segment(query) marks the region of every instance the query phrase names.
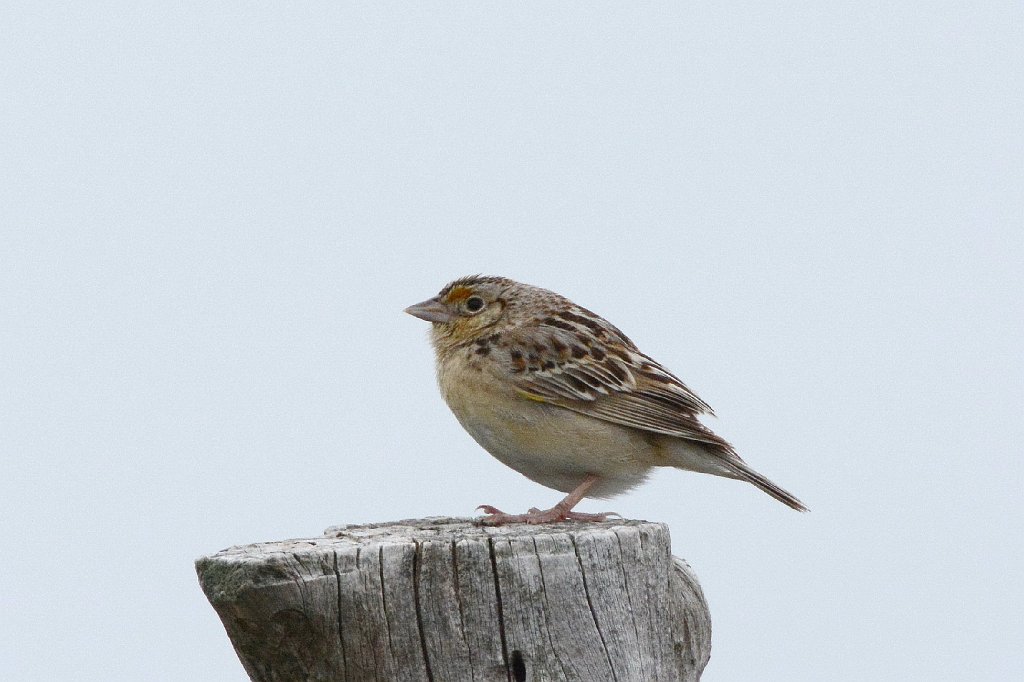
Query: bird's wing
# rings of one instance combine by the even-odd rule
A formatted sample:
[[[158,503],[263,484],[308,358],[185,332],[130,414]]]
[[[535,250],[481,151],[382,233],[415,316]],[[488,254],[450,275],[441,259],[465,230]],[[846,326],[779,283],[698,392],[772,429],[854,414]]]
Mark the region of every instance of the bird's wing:
[[[699,414],[713,414],[711,408],[674,375],[658,363],[639,351],[632,342],[611,325],[600,335],[581,335],[578,330],[541,324],[513,335],[509,347],[510,368],[515,385],[524,397],[562,407],[602,420],[647,431],[728,447],[727,443],[704,426],[698,419]]]

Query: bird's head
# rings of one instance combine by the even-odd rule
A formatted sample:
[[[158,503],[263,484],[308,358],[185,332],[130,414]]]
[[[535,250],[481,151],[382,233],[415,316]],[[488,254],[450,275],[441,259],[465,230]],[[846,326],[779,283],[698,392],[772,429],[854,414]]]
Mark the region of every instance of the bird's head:
[[[517,283],[502,277],[478,276],[463,277],[448,284],[434,297],[404,309],[409,314],[432,323],[434,341],[438,348],[460,345],[495,331],[495,327],[508,320],[508,309],[515,303]]]

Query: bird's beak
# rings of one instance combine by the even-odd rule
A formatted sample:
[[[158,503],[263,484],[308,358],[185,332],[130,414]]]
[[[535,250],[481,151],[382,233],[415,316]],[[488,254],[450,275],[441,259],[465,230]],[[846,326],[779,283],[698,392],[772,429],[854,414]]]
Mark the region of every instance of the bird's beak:
[[[449,311],[451,310],[436,297],[408,307],[404,312],[426,321],[437,323],[444,323],[451,322],[455,316]]]

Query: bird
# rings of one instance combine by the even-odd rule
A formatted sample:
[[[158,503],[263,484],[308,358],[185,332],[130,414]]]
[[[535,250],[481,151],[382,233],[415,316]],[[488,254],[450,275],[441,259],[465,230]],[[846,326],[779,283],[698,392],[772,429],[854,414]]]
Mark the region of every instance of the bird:
[[[451,281],[434,297],[406,308],[404,312],[431,323],[430,336],[435,355],[437,379],[442,397],[460,424],[480,446],[501,462],[539,484],[568,494],[550,509],[532,508],[524,513],[506,513],[491,505],[481,505],[483,525],[494,526],[515,523],[541,524],[565,521],[603,521],[616,513],[582,513],[573,509],[584,498],[610,498],[640,485],[655,467],[664,466],[746,481],[797,511],[809,511],[800,500],[749,466],[729,443],[701,422],[700,416],[714,414],[710,406],[661,364],[642,352],[623,332],[602,317],[554,292],[499,276],[472,275]]]

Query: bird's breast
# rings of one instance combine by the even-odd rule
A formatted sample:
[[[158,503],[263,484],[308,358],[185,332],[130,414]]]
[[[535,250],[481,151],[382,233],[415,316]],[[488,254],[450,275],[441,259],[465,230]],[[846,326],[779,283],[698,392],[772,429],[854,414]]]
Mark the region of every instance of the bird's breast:
[[[650,469],[649,444],[638,432],[573,412],[564,408],[527,399],[517,392],[513,384],[490,373],[486,367],[475,367],[464,361],[438,362],[438,381],[444,399],[464,429],[486,450],[500,461],[542,485],[567,492],[575,487],[587,473],[594,473],[607,479],[606,489],[598,492],[598,496],[609,496],[638,484]]]

